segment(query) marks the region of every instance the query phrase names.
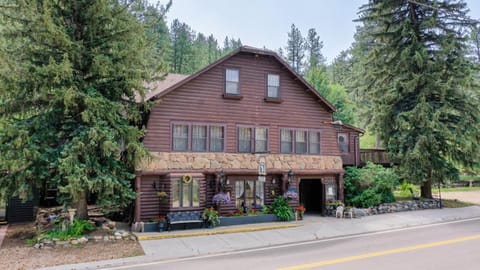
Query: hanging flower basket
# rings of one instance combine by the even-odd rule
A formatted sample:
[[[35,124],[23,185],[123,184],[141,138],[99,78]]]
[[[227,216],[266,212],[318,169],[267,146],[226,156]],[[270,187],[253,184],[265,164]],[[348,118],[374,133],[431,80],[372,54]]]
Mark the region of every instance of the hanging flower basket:
[[[287,191],[287,192],[283,194],[283,198],[284,197],[288,200],[296,200],[298,199],[298,195],[297,192],[293,191]]]

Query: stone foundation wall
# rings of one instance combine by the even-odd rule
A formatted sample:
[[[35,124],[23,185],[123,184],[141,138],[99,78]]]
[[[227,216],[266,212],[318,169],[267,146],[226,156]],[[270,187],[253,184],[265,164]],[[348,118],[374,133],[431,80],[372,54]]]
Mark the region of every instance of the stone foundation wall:
[[[340,156],[297,155],[267,154],[243,154],[221,153],[165,153],[153,152],[151,159],[145,159],[137,165],[137,170],[169,170],[182,169],[186,170],[217,169],[247,169],[258,170],[260,159],[265,158],[267,173],[269,169],[280,169],[284,170],[295,169],[309,170],[307,169],[327,170],[342,169],[342,160]]]

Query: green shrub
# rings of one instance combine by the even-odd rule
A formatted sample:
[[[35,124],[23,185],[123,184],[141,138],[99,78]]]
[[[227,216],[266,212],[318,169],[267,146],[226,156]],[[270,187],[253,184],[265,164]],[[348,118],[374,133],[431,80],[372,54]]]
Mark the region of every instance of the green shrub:
[[[281,196],[276,198],[275,198],[271,205],[272,212],[281,220],[284,221],[289,221],[294,219],[294,213],[291,207],[289,206],[288,201],[285,197]]]
[[[57,228],[46,232],[40,237],[50,239],[57,238],[61,240],[68,240],[73,238],[77,238],[88,232],[93,231],[96,227],[89,222],[90,221],[75,219],[74,220],[73,224],[68,224],[63,231],[61,227],[61,223],[57,225]]]
[[[358,207],[368,207],[378,205],[382,203],[390,203],[395,201],[393,190],[396,185],[398,185],[398,177],[393,170],[372,163],[368,163],[364,168],[347,167],[344,182],[345,200],[347,205],[352,205]]]
[[[208,208],[205,208],[203,213],[202,214],[202,218],[208,222],[213,227],[214,227],[219,224],[220,224],[219,213],[212,207]]]

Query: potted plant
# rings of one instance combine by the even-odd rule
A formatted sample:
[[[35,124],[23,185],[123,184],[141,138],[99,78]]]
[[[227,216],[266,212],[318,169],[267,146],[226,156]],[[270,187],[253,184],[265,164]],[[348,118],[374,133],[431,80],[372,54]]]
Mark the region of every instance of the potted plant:
[[[297,213],[297,216],[299,220],[302,220],[303,218],[304,213],[306,210],[306,209],[303,205],[299,205],[296,209]]]
[[[165,230],[167,219],[166,221],[166,216],[164,215],[160,215],[156,217],[153,220],[153,221],[158,223],[158,228],[159,232],[161,232]]]
[[[164,191],[159,191],[161,192],[157,192],[157,195],[160,201],[163,201],[167,199],[168,198],[168,194]]]
[[[212,207],[208,208],[205,208],[204,213],[203,211],[202,217],[209,225],[209,227],[214,227],[220,223],[218,212]]]

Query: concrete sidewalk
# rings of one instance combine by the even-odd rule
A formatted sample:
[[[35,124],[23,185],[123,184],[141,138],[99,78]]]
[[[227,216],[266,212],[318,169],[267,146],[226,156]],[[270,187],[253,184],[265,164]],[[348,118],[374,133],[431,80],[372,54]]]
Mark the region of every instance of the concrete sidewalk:
[[[152,240],[141,240],[140,243],[145,252],[144,256],[113,260],[52,267],[42,269],[56,270],[77,269],[94,269],[118,266],[125,264],[144,263],[156,261],[227,252],[279,245],[291,243],[333,238],[343,236],[390,230],[437,223],[480,217],[480,205],[462,208],[452,208],[394,213],[350,219],[338,219],[330,217],[311,216],[306,215],[304,220],[300,221],[284,223],[295,226],[279,229],[274,227],[283,223],[269,223],[235,226],[235,233],[217,233],[227,227],[219,227],[215,229],[207,229],[184,232],[189,234],[193,233],[197,236],[188,236],[182,237],[180,232],[175,231],[176,237],[172,238]],[[272,230],[265,230],[267,226],[272,226]],[[262,226],[262,230],[254,230]]]

